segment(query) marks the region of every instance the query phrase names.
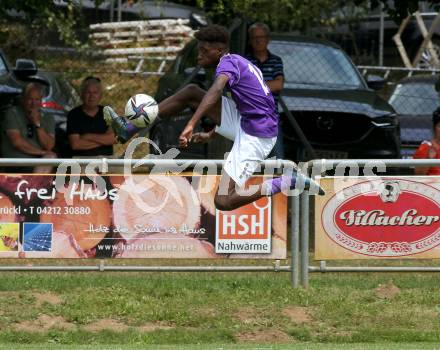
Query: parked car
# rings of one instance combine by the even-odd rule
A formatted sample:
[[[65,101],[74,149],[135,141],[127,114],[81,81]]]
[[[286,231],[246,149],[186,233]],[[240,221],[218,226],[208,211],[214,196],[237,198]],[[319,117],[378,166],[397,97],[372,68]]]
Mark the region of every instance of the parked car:
[[[63,158],[67,158],[71,157],[69,144],[68,144],[66,131],[67,113],[73,108],[81,104],[81,100],[78,94],[71,84],[59,73],[39,70],[38,74],[38,78],[47,82],[44,92],[44,96],[42,102],[42,110],[46,113],[50,114],[54,117],[56,128],[56,150],[59,157]]]
[[[380,88],[384,81],[372,76],[367,83],[347,55],[335,44],[321,40],[302,37],[274,37],[270,44],[270,50],[283,58],[285,73],[285,87],[283,91],[283,100],[319,157],[334,158],[400,158],[399,122],[392,107],[375,93],[371,88]],[[211,71],[196,70],[196,44],[193,40],[186,46],[176,59],[168,72],[160,79],[156,96],[159,102],[176,91],[184,84],[191,81],[205,88],[209,87],[213,75]],[[163,121],[151,130],[150,137],[159,144],[162,151],[177,146],[179,134],[193,112],[188,110],[173,118]],[[280,109],[280,113],[283,124],[285,152],[287,158],[295,160],[311,159],[311,155],[306,153],[287,118],[284,110]],[[215,158],[222,157],[227,148],[214,144],[209,146],[201,145],[193,145],[181,155],[187,157]],[[206,122],[201,128],[210,126]]]
[[[285,76],[285,82],[283,91],[284,101],[303,131],[318,157],[331,158],[398,158],[400,154],[399,124],[393,109],[387,102],[379,97],[373,89],[380,89],[385,82],[374,75],[365,81],[350,59],[337,45],[327,41],[303,37],[291,37],[272,40],[268,48],[283,59]],[[280,110],[283,127],[286,154],[295,159],[295,150],[303,148],[294,132],[290,123],[286,122],[285,112]],[[299,153],[296,159],[307,159],[311,156],[303,156]]]
[[[396,112],[400,121],[401,129],[402,157],[410,159],[417,148],[423,140],[430,140],[432,137],[432,114],[440,105],[440,98],[438,93],[435,89],[436,82],[440,79],[440,75],[421,75],[406,78],[398,82],[391,95],[388,101],[392,105]]]
[[[0,49],[0,110],[6,108],[11,104],[14,103],[14,99],[20,94],[23,87],[28,81],[33,79],[29,78],[37,73],[37,67],[34,61],[25,59],[17,59],[14,70],[8,61],[4,51]]]

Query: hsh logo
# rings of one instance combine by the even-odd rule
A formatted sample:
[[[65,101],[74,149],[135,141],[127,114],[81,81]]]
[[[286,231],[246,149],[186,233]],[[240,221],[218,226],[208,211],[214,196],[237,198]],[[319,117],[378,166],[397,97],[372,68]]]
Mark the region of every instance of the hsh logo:
[[[228,212],[217,211],[217,222],[218,238],[223,239],[266,239],[270,236],[271,222],[271,197],[260,198],[258,201]]]

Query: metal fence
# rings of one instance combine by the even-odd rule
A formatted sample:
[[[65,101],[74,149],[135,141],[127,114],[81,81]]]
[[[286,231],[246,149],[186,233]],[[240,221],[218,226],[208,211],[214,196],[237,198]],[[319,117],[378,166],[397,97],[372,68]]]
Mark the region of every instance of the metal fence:
[[[298,263],[299,259],[299,229],[300,225],[299,220],[299,196],[291,197],[290,204],[290,213],[291,241],[292,253],[289,266],[282,264],[280,260],[275,260],[272,266],[230,265],[232,266],[208,266],[204,265],[172,266],[118,265],[106,264],[104,259],[99,260],[97,265],[8,265],[4,265],[0,266],[0,271],[134,271],[157,272],[253,272],[257,271],[278,272],[290,272],[292,286],[297,287],[299,275]],[[109,167],[113,167],[113,172],[118,170],[122,171],[125,167],[129,167],[142,165],[148,167],[161,166],[171,171],[183,165],[189,167],[196,165],[211,166],[215,166],[218,170],[222,168],[225,160],[195,160],[163,159],[82,159],[30,159],[4,158],[0,160],[0,167],[21,166],[60,166],[58,165],[70,166],[74,165],[81,166],[93,165],[99,169],[100,173],[104,174],[109,171]],[[262,163],[262,167],[270,167],[271,169],[296,168],[296,164],[290,161],[284,160],[267,160]]]
[[[290,236],[291,252],[288,265],[281,264],[279,260],[274,261],[273,266],[249,266],[244,265],[224,266],[156,266],[126,265],[122,266],[105,264],[105,260],[99,260],[97,265],[44,266],[40,265],[27,266],[12,266],[6,265],[0,266],[0,271],[138,271],[161,272],[253,272],[258,271],[289,272],[292,287],[296,288],[301,286],[305,288],[309,287],[309,273],[322,272],[440,272],[440,267],[390,266],[330,266],[324,261],[320,261],[319,265],[312,265],[309,244],[310,238],[314,231],[313,223],[310,222],[310,214],[312,207],[308,191],[304,191],[298,196],[291,196],[289,200],[290,224]],[[381,160],[361,159],[351,160],[329,159],[321,159],[304,164],[301,168],[314,176],[324,175],[327,170],[337,167],[341,168],[357,166],[362,167],[367,166],[406,167],[440,166],[440,160],[411,160],[393,159]],[[28,166],[47,165],[56,166],[62,164],[70,164],[75,163],[81,166],[92,164],[99,166],[100,171],[105,174],[108,170],[108,166],[120,167],[138,165],[139,159],[26,159],[0,159],[0,166],[11,166],[24,165]],[[211,165],[222,168],[224,160],[187,160],[143,159],[141,164],[151,167],[159,164],[170,169],[183,165],[191,166],[196,164]],[[279,169],[297,167],[294,162],[282,160],[265,160],[261,166]]]

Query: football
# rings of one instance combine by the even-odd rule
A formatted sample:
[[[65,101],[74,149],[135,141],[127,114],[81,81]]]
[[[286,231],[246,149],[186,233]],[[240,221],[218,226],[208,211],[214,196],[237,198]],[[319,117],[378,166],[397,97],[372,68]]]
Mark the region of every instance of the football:
[[[144,128],[152,124],[156,118],[158,114],[158,105],[154,98],[148,95],[144,94],[136,94],[129,99],[125,107],[125,116],[131,124],[139,128]]]

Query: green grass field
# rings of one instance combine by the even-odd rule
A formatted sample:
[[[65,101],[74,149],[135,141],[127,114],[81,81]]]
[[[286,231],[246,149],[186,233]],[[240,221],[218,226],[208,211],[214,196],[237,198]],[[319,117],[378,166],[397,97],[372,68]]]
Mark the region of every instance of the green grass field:
[[[96,272],[80,273],[2,272],[0,276],[0,349],[162,349],[431,349],[440,348],[440,274],[312,274],[309,290],[291,288],[288,273],[126,273]]]
[[[378,350],[434,350],[439,348],[435,344],[419,343],[410,344],[394,343],[358,344],[327,344],[305,343],[296,343],[298,344],[270,345],[265,344],[243,345],[229,345],[217,344],[209,345],[205,344],[201,345],[194,344],[186,345],[156,345],[152,346],[138,345],[92,345],[88,346],[43,344],[41,345],[24,345],[8,344],[0,346],[0,350],[7,350],[11,349],[22,350],[96,350],[185,350]]]

